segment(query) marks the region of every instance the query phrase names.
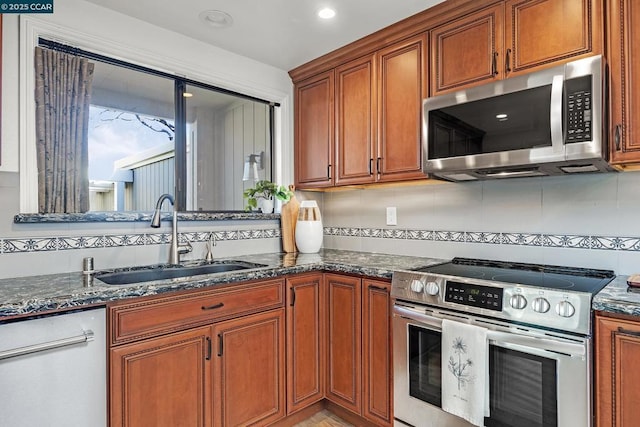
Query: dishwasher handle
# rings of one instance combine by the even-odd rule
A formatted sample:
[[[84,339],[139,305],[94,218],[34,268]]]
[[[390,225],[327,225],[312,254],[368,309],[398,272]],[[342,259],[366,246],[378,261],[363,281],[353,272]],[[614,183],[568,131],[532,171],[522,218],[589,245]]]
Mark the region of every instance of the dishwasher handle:
[[[35,353],[67,346],[89,342],[94,340],[94,332],[91,330],[84,330],[82,335],[70,337],[52,341],[11,349],[0,352],[0,360],[2,360],[25,355]]]

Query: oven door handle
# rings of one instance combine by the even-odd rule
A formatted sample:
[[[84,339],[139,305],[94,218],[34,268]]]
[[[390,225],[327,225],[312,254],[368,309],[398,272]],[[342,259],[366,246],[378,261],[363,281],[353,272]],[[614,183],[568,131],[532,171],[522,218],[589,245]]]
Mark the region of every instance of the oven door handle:
[[[435,328],[441,331],[442,323],[442,319],[427,315],[422,312],[406,307],[394,305],[393,310],[393,314],[410,319]]]
[[[555,339],[542,337],[528,336],[513,332],[506,332],[487,329],[487,337],[489,341],[495,344],[499,343],[507,346],[514,345],[530,348],[567,354],[576,357],[584,357],[586,354],[586,348],[584,344],[571,342],[559,338]],[[398,315],[431,327],[440,331],[442,327],[442,318],[434,317],[408,307],[394,305],[393,310],[394,315]],[[460,322],[465,323],[473,324],[471,322]],[[476,326],[483,327],[482,325],[474,325]]]

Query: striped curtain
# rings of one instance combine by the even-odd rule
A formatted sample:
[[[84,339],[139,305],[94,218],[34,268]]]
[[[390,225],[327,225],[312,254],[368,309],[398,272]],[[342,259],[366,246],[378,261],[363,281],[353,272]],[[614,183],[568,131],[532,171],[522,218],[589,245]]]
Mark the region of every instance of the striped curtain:
[[[53,50],[35,47],[35,60],[36,84],[35,89],[37,156],[39,197],[39,213],[80,213],[89,211],[88,149],[88,125],[94,65],[84,58]]]

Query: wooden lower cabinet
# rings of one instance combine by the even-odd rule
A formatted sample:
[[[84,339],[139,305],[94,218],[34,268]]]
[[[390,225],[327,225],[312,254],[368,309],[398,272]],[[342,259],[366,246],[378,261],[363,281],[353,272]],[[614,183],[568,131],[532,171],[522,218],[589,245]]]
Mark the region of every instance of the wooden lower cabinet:
[[[637,426],[640,419],[640,368],[638,364],[640,357],[640,319],[606,317],[602,315],[596,315],[595,337],[596,341],[595,350],[596,367],[595,372],[595,395],[596,427],[630,427]]]
[[[327,373],[326,396],[328,400],[361,416],[374,425],[391,426],[393,421],[392,404],[391,320],[390,283],[385,281],[362,279],[356,277],[333,274],[325,274],[327,300]]]
[[[291,414],[312,404],[324,398],[325,368],[325,321],[323,276],[321,272],[293,277],[287,279],[288,301],[286,310],[287,316],[287,413]]]
[[[211,327],[202,327],[157,338],[124,345],[110,351],[110,427],[117,427],[199,427],[211,425],[211,365],[209,361],[209,342],[211,334]]]
[[[109,307],[111,341],[109,351],[109,401],[110,427],[218,427],[290,425],[315,407],[320,408],[327,404],[355,425],[391,426],[393,419],[390,286],[390,282],[332,273],[312,272],[289,277],[285,280],[274,280],[230,287],[209,293],[201,291],[115,303]],[[236,317],[207,318],[204,324],[200,312],[216,307],[231,305],[240,291],[254,287],[260,296],[263,288],[270,289],[280,283],[283,292],[270,292],[258,300],[267,308],[257,313],[248,309]],[[128,319],[134,319],[133,325],[141,325],[139,316],[151,316],[160,323],[127,329]],[[168,306],[171,320],[178,317],[185,322],[183,331],[177,321],[166,322]],[[286,282],[286,299],[272,296],[283,295]]]
[[[361,338],[361,280],[355,277],[332,274],[325,274],[327,301],[327,359],[326,398],[335,403],[360,415],[361,411],[361,378],[362,369]]]
[[[273,311],[219,323],[212,327],[216,343],[214,362],[214,426],[258,426],[267,425],[285,416],[285,348],[284,341],[285,325],[284,308]]]
[[[362,283],[362,314],[363,396],[362,416],[378,425],[391,426],[393,422],[392,407],[392,392],[393,388],[391,338],[391,314],[390,283],[386,282],[364,279]]]

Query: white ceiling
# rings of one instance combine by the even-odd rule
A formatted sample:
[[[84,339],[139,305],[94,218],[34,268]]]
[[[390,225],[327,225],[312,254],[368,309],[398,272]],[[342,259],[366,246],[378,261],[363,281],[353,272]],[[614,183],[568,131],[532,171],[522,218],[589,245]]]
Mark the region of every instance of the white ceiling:
[[[86,0],[88,1],[227,50],[242,55],[287,71],[443,1],[439,0],[192,0],[186,1],[164,0]],[[220,10],[232,15],[233,23],[229,28],[217,29],[203,23],[198,17],[199,13],[206,10]],[[316,17],[317,10],[329,5],[337,11],[336,17],[327,21]]]

